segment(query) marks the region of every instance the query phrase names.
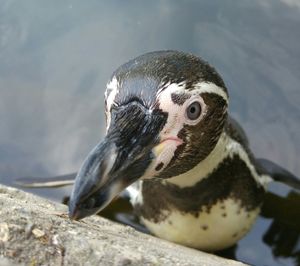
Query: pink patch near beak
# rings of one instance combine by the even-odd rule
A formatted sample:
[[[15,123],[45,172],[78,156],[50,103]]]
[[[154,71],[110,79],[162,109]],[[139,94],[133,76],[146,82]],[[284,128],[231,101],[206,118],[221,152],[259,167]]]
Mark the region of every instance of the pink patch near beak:
[[[183,142],[183,140],[182,140],[177,137],[175,137],[171,136],[171,137],[164,138],[160,143],[160,144],[167,141],[173,141],[177,144],[175,145],[178,146],[182,144]]]

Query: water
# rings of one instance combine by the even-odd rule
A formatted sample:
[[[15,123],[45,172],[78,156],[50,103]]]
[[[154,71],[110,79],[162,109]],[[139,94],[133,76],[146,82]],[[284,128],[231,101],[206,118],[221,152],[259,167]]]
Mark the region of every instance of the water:
[[[202,56],[218,69],[229,89],[231,98],[230,105],[231,115],[240,121],[247,133],[256,156],[271,159],[300,176],[299,156],[300,152],[300,29],[300,5],[298,0],[186,1],[105,1],[36,1],[32,0],[24,1],[0,0],[0,182],[11,185],[13,177],[26,176],[44,176],[76,172],[89,150],[104,136],[103,94],[106,82],[112,71],[127,60],[145,52],[164,49],[174,49],[186,51]],[[258,220],[250,234],[240,242],[233,252],[237,259],[258,265],[300,265],[300,227],[299,198],[291,202],[270,197],[271,202],[275,201],[275,207],[271,204]],[[50,190],[40,189],[32,192],[59,201],[70,192],[70,188]],[[286,197],[290,190],[285,186],[274,184],[270,188],[277,196]],[[275,217],[278,201],[281,208],[275,219],[270,219],[270,211]]]

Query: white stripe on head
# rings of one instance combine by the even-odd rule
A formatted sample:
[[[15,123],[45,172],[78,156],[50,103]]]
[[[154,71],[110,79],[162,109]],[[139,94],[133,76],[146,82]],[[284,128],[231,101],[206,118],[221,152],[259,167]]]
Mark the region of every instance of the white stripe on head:
[[[228,105],[228,96],[224,89],[223,88],[218,86],[214,83],[210,82],[199,82],[193,85],[193,89],[189,90],[184,90],[186,89],[186,85],[185,81],[180,83],[167,83],[160,88],[157,93],[157,98],[158,98],[162,97],[160,95],[164,93],[171,95],[171,93],[176,93],[178,94],[183,93],[192,94],[190,95],[205,93],[212,93],[218,95],[223,98],[226,102]]]
[[[228,105],[228,96],[224,89],[220,87],[213,83],[209,82],[200,82],[193,85],[194,89],[193,88],[192,92],[199,93],[212,93],[221,96],[226,102]]]
[[[106,106],[107,127],[106,129],[108,129],[111,121],[111,113],[110,115],[111,108],[115,103],[114,101],[117,94],[119,90],[119,86],[117,78],[115,76],[110,80],[112,81],[108,82],[107,87],[105,92]]]
[[[186,83],[185,82],[177,83],[171,83],[169,82],[165,84],[157,91],[156,95],[157,99],[161,99],[159,98],[164,97],[160,95],[171,95],[171,93],[182,93],[184,92],[186,87]]]

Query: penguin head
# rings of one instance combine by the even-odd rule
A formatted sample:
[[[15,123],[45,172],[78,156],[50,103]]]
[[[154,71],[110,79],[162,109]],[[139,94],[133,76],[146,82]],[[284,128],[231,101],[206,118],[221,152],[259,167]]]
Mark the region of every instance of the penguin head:
[[[160,178],[165,179],[184,174],[193,168],[208,156],[216,145],[224,128],[227,116],[228,94],[224,82],[214,68],[200,58],[190,54],[174,51],[159,51],[142,55],[120,66],[112,75],[105,93],[106,135],[103,141],[94,148],[87,157],[77,175],[70,201],[69,212],[70,217],[74,219],[80,219],[100,211],[117,195],[125,188],[139,179]]]

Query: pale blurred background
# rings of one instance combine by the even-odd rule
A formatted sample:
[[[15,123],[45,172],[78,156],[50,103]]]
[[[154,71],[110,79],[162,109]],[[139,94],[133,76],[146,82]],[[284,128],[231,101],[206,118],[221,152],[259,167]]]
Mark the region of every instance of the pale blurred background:
[[[231,99],[231,114],[241,123],[248,135],[253,151],[257,156],[271,159],[300,176],[300,30],[300,2],[296,0],[261,0],[195,1],[189,0],[121,1],[38,1],[30,0],[24,1],[0,0],[0,183],[12,184],[13,178],[23,176],[49,176],[77,171],[88,152],[103,136],[105,128],[103,108],[105,86],[113,70],[126,61],[145,52],[166,49],[173,49],[191,52],[204,58],[217,68],[228,87]],[[275,261],[268,246],[261,242],[261,235],[271,221],[261,218],[250,235],[242,241],[238,250],[238,258],[248,262],[263,265],[294,265],[289,258]],[[33,192],[57,200],[70,193],[70,189],[46,190],[39,189]],[[271,189],[281,195],[287,194],[288,188],[274,184]]]

